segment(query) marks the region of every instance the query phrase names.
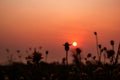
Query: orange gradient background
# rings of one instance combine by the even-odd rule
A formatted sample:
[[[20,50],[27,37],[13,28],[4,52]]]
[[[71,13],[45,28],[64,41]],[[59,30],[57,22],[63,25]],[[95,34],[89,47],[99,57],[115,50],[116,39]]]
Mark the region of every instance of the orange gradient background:
[[[96,50],[95,37],[93,33],[95,31],[99,32],[98,33],[99,43],[100,43],[104,46],[110,47],[109,42],[111,39],[115,40],[116,48],[118,47],[118,43],[120,42],[120,36],[119,38],[120,30],[120,0],[0,0],[0,56],[1,62],[5,61],[5,59],[7,55],[5,51],[4,52],[5,48],[7,48],[11,49],[13,54],[15,55],[14,51],[17,49],[21,49],[21,53],[24,57],[26,55],[25,50],[30,47],[36,47],[41,46],[43,47],[41,53],[42,51],[43,55],[45,54],[45,50],[49,50],[49,55],[48,62],[57,61],[61,62],[62,59],[65,55],[64,47],[63,45],[67,40],[70,44],[71,43],[75,41],[79,44],[77,47],[80,47],[83,51],[81,55],[85,57],[88,52],[90,52],[94,54],[92,55],[96,55]],[[69,55],[69,60],[71,61],[72,60],[71,56],[71,52]],[[71,48],[75,48],[72,45]]]

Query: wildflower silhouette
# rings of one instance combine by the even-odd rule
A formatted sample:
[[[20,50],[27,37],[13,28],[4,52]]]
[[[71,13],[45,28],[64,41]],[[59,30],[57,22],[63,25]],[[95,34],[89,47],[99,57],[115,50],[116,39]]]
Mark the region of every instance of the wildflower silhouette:
[[[104,60],[104,64],[106,64],[107,52],[107,48],[105,47],[103,48],[104,54],[103,53]]]
[[[76,48],[75,50],[76,52],[74,54],[74,51],[72,55],[73,57],[73,62],[78,69],[80,70],[82,66],[81,55],[82,50],[80,48]]]
[[[22,55],[20,54],[18,54],[18,57],[21,63],[22,60]],[[17,54],[18,53],[22,52],[20,50],[16,50]]]
[[[97,59],[96,58],[96,56],[93,56],[93,60]]]
[[[114,50],[108,50],[107,53],[107,58],[109,58],[111,63],[112,64],[114,60],[113,59],[114,54],[115,54]]]
[[[34,50],[33,57],[33,62],[36,64],[38,64],[42,58],[43,58],[41,53],[37,52],[35,48]]]
[[[81,63],[81,55],[80,55],[82,51],[81,50],[80,48],[76,48],[76,52],[78,57],[80,60]]]
[[[13,62],[13,54],[11,53],[10,55],[10,49],[6,48],[6,52],[11,56],[8,56],[8,60],[9,64],[12,64]]]
[[[115,60],[115,65],[116,63],[117,65],[118,61],[120,54],[120,42],[119,44],[116,57]]]
[[[102,48],[101,44],[98,45],[99,50],[100,54],[99,52],[99,62],[101,62],[101,60]]]
[[[93,55],[90,53],[89,53],[87,54],[87,58],[89,58]]]
[[[114,41],[112,40],[111,39],[110,43],[112,47],[112,49],[114,52],[113,56],[112,57],[112,62],[114,63],[115,62],[115,58],[114,54],[115,54],[114,45]]]
[[[48,54],[49,53],[47,49],[45,53],[46,55],[45,61],[47,62]]]
[[[100,61],[100,56],[99,58],[100,54],[99,56],[98,45],[98,37],[97,32],[94,32],[94,34],[96,38],[96,48],[98,57],[99,63]]]
[[[113,50],[114,50],[114,41],[112,39],[110,42],[111,45]]]
[[[66,52],[66,65],[68,65],[68,55],[69,47],[71,44],[70,45],[67,41],[64,45],[64,48]]]
[[[33,57],[29,55],[25,58],[27,62],[27,64],[31,64],[32,62]]]
[[[92,54],[88,52],[88,53],[85,59],[82,55],[81,56],[82,50],[79,48],[75,48],[73,51],[73,56],[72,54],[73,59],[73,63],[72,63],[68,65],[68,52],[70,49],[70,45],[67,41],[64,45],[64,48],[66,52],[66,57],[62,58],[62,64],[58,63],[59,62],[45,63],[47,62],[47,58],[49,51],[47,50],[43,53],[47,55],[46,56],[45,58],[46,62],[42,61],[42,54],[36,49],[40,49],[41,48],[33,49],[33,48],[29,50],[29,47],[28,50],[27,49],[26,53],[30,53],[32,54],[27,54],[26,60],[27,62],[27,64],[16,62],[12,62],[12,65],[8,64],[9,65],[0,65],[0,80],[119,80],[120,78],[120,65],[119,61],[120,51],[120,42],[118,45],[118,49],[116,50],[115,46],[115,42],[112,40],[109,41],[111,47],[110,49],[106,47],[104,47],[100,44],[97,43],[98,53],[99,53],[98,57],[101,64],[98,64],[97,59],[96,61],[97,56],[95,56]],[[12,51],[8,49],[5,49],[7,53],[10,53],[10,56]],[[16,53],[20,53],[23,51],[17,50],[16,49]],[[102,57],[104,57],[104,64],[102,64]],[[95,36],[97,36],[97,32],[94,32]],[[86,62],[83,62],[82,58],[84,58]],[[98,42],[97,40],[96,42]],[[109,62],[110,60],[110,64]],[[67,64],[67,68],[66,66]],[[90,61],[91,60],[93,61]]]
[[[11,51],[7,48],[6,47],[6,52],[9,53]]]
[[[15,51],[18,53],[20,53],[20,50]]]

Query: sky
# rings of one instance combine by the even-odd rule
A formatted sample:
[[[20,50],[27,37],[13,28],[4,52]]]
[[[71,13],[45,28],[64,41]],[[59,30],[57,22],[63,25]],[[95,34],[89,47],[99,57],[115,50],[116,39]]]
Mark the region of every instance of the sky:
[[[34,48],[37,47],[42,46],[41,52],[44,56],[45,55],[45,51],[48,50],[49,52],[48,62],[57,61],[61,62],[62,58],[65,57],[65,52],[63,44],[66,42],[73,43],[71,42],[76,41],[78,44],[77,48],[78,47],[82,49],[82,51],[81,55],[85,57],[87,53],[91,53],[96,56],[96,46],[95,37],[93,33],[95,30],[98,34],[99,43],[110,48],[112,47],[109,44],[110,40],[114,40],[116,45],[115,44],[116,50],[120,41],[120,36],[119,38],[120,30],[120,0],[0,0],[0,58],[0,62],[6,62],[6,58],[11,55],[5,52],[5,49],[8,48],[11,50],[11,54],[13,54],[16,58],[16,55],[23,55],[24,57],[29,54],[24,52],[30,47]],[[72,54],[69,50],[69,61],[73,61],[71,56]],[[14,51],[18,49],[22,50],[20,54],[18,54]],[[70,50],[74,49],[76,47],[70,46]]]

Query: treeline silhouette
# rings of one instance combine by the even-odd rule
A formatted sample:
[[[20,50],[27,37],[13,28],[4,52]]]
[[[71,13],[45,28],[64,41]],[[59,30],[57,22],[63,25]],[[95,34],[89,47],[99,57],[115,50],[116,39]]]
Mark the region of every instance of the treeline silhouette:
[[[68,64],[68,54],[70,47],[71,44],[70,44],[67,42],[63,45],[66,52],[66,56],[62,59],[62,63],[55,62],[51,63],[49,63],[48,64],[47,59],[49,52],[47,49],[45,52],[46,56],[45,57],[45,61],[42,61],[43,58],[42,53],[41,53],[35,48],[33,51],[32,48],[29,48],[29,50],[32,54],[27,56],[26,58],[27,64],[22,63],[18,62],[13,62],[12,59],[12,55],[8,58],[10,58],[9,63],[11,64],[2,66],[0,66],[0,80],[119,80],[120,78],[120,66],[119,62],[120,50],[120,42],[117,50],[116,51],[114,47],[115,43],[114,40],[110,40],[111,49],[106,48],[108,47],[103,47],[100,43],[99,45],[98,39],[97,32],[94,32],[94,34],[96,38],[96,46],[97,56],[93,55],[92,53],[88,53],[85,59],[83,61],[81,54],[82,54],[82,50],[80,48],[76,48],[72,53],[73,61],[71,64]],[[10,53],[10,50],[8,49],[5,50],[7,51],[5,52]],[[15,52],[19,53],[22,51],[18,50]],[[20,60],[21,59],[21,55],[19,55]],[[42,47],[38,48],[41,49],[41,48]],[[26,52],[28,52],[27,50]]]

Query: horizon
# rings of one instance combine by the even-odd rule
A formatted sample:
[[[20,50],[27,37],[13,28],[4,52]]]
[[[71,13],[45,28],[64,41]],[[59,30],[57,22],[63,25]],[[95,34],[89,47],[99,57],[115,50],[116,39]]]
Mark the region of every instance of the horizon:
[[[81,54],[84,58],[88,53],[92,53],[93,55],[97,55],[96,52],[96,44],[95,35],[92,33],[96,31],[98,33],[98,37],[99,43],[100,44],[105,47],[111,48],[110,44],[110,40],[114,40],[115,42],[115,50],[117,51],[118,46],[120,42],[120,36],[119,38],[120,30],[120,1],[118,0],[84,0],[86,1],[78,0],[48,0],[35,0],[37,1],[31,0],[0,0],[0,18],[1,16],[0,25],[0,63],[5,62],[7,57],[6,56],[8,55],[5,50],[7,48],[11,50],[12,54],[15,56],[19,55],[17,53],[16,55],[16,50],[20,50],[24,53],[21,54],[25,56],[28,55],[25,53],[26,49],[30,48],[30,47],[34,48],[37,47],[37,48],[41,46],[42,47],[41,52],[44,56],[47,49],[49,51],[49,55],[48,62],[58,61],[61,62],[62,58],[65,57],[65,52],[63,44],[66,42],[68,42],[71,44],[75,41],[79,44],[75,47],[79,47],[83,51]],[[69,58],[70,56],[69,62],[73,61],[72,60],[71,52],[70,50]],[[76,48],[72,46],[71,46],[71,49]]]

